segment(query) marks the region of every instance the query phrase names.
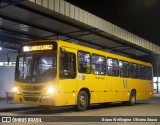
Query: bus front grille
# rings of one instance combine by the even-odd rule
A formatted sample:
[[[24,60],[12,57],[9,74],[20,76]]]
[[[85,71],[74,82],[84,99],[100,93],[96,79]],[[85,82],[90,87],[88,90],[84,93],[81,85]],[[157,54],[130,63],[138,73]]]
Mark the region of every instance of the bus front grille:
[[[36,102],[38,101],[39,97],[24,97],[24,99],[25,101]]]
[[[40,96],[42,94],[38,92],[23,92],[23,95],[28,96]]]
[[[25,86],[21,85],[20,87],[24,90],[41,90],[45,87],[41,86]]]

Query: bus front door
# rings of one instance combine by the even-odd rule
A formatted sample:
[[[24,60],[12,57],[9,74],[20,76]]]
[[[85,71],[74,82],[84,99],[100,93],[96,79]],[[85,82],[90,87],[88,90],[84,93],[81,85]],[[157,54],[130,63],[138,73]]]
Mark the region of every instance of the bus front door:
[[[76,51],[73,49],[69,48],[65,48],[65,52],[60,52],[60,58],[59,62],[60,66],[59,75],[59,88],[58,105],[75,105],[76,103]]]

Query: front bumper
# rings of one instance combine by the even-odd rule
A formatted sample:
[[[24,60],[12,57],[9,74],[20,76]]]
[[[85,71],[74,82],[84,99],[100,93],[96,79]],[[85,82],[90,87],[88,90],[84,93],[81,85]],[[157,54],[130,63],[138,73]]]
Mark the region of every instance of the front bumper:
[[[56,94],[51,96],[39,95],[41,96],[36,96],[32,95],[34,96],[29,96],[18,94],[14,94],[14,103],[19,104],[28,104],[41,105],[52,106],[56,106]]]

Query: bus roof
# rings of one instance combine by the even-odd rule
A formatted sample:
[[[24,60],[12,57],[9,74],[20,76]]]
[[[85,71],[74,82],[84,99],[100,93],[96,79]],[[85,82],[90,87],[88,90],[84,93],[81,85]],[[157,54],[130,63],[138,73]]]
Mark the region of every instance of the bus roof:
[[[138,60],[127,57],[112,53],[100,50],[95,49],[93,48],[87,47],[80,45],[79,45],[75,43],[65,41],[57,40],[57,44],[58,42],[59,46],[64,47],[62,46],[72,48],[74,49],[83,51],[88,52],[95,54],[96,54],[109,57],[116,58],[120,60],[122,60],[135,63],[141,64],[142,65],[151,66],[153,65],[147,62],[145,62]]]
[[[95,54],[100,55],[107,57],[116,58],[120,60],[122,60],[135,63],[148,66],[152,66],[152,64],[147,62],[145,62],[138,60],[127,57],[112,53],[100,50],[99,50],[92,48],[80,45],[72,42],[59,40],[40,40],[36,41],[28,42],[28,44],[32,44],[36,42],[38,43],[41,42],[39,43],[47,42],[45,43],[50,42],[57,42],[58,46],[61,47],[66,47],[78,50],[87,52]],[[25,45],[27,45],[26,43]]]

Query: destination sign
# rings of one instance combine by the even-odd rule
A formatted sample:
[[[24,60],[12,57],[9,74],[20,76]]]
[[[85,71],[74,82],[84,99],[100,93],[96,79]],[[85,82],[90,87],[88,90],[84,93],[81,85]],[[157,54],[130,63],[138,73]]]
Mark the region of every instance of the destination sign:
[[[27,46],[23,46],[23,52],[37,51],[51,50],[53,50],[53,45],[49,44],[44,44],[46,45],[37,45]]]

